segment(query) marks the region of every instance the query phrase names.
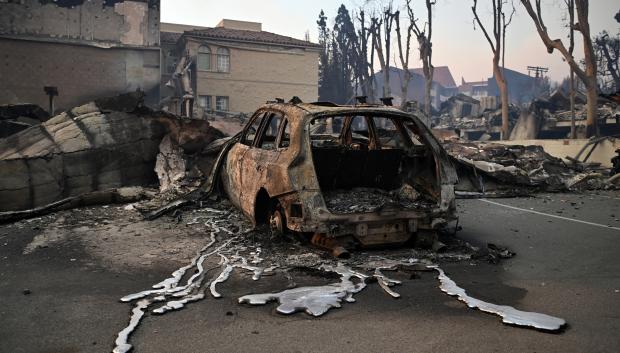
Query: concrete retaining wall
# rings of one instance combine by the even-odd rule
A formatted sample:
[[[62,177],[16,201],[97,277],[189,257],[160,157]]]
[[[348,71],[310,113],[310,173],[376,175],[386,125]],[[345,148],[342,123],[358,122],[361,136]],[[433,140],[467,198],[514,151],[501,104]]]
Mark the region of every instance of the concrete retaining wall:
[[[492,141],[495,143],[500,143],[508,145],[535,145],[542,146],[545,150],[545,151],[553,156],[566,160],[566,156],[575,157],[583,147],[589,140],[585,139],[577,139],[573,140],[569,139],[563,139],[561,140],[521,140],[499,141]],[[612,141],[606,140],[598,144],[598,145],[589,158],[588,161],[601,163],[604,167],[611,167],[611,158],[616,155],[614,151],[620,147],[620,139],[615,139]],[[582,155],[580,159],[583,160],[592,147],[588,147]]]

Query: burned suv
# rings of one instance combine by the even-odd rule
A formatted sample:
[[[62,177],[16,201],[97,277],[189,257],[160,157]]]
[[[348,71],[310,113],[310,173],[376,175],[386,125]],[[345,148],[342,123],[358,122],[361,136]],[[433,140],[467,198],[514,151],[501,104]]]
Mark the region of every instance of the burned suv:
[[[275,232],[291,231],[319,235],[325,242],[351,241],[364,246],[404,243],[417,233],[436,230],[455,218],[454,185],[457,181],[456,173],[446,153],[427,127],[415,116],[390,107],[373,105],[342,106],[329,103],[268,103],[256,111],[242,131],[233,142],[222,165],[222,185],[232,203],[242,210],[255,224],[268,223]]]

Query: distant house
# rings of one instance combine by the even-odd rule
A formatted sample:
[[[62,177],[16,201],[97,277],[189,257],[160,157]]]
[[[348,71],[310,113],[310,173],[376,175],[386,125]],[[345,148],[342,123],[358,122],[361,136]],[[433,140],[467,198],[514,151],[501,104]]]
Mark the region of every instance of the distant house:
[[[539,89],[540,78],[533,77],[510,69],[504,68],[504,74],[507,82],[508,88],[509,101],[513,104],[522,104],[530,101],[541,93]],[[486,80],[466,82],[462,77],[461,84],[458,88],[458,92],[472,97],[478,100],[484,100],[484,97],[495,97],[499,98],[499,90],[495,77],[491,77]]]
[[[521,73],[517,71],[505,68],[504,70],[504,74],[508,87],[508,91],[509,101],[514,104],[520,104],[529,102],[535,98],[536,98],[539,93],[538,86],[540,82],[539,78],[534,77]],[[500,95],[497,83],[494,77],[488,79],[488,96],[498,96]]]
[[[458,88],[458,92],[477,99],[488,96],[488,80],[478,81],[473,81],[467,82],[462,77],[461,84]]]
[[[441,103],[451,97],[458,93],[458,89],[451,73],[447,66],[439,66],[434,68],[433,83],[431,90],[431,103],[434,108],[438,109]],[[422,105],[425,100],[425,80],[422,67],[409,70],[413,76],[409,82],[407,96],[407,101],[416,101]],[[389,72],[390,88],[391,94],[394,98],[394,105],[400,105],[402,101],[401,93],[402,91],[402,85],[404,78],[404,72],[401,68],[390,67]],[[376,91],[378,96],[382,95],[384,83],[384,75],[381,70],[374,75]]]
[[[186,113],[181,111],[179,102],[188,97],[187,90],[183,92],[174,91],[166,85],[176,71],[180,70],[178,63],[187,63],[193,104],[207,111],[251,113],[260,105],[275,98],[289,99],[295,95],[306,101],[315,101],[318,96],[318,57],[320,46],[314,43],[264,31],[260,23],[224,19],[214,28],[162,23],[161,31],[163,72],[162,77],[162,97],[167,97],[167,105],[169,110],[177,114]]]

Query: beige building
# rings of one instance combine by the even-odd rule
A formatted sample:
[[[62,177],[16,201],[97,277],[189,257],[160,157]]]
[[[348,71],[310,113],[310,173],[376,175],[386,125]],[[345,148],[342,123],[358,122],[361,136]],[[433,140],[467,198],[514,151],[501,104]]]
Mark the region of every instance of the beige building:
[[[320,46],[310,42],[263,31],[260,23],[230,20],[224,19],[215,28],[209,28],[162,23],[161,27],[162,55],[162,89],[161,94],[167,107],[173,112],[186,115],[181,109],[183,98],[194,97],[194,112],[198,106],[207,111],[252,113],[259,105],[276,98],[290,99],[294,95],[305,101],[316,101],[318,96],[318,57]],[[179,83],[185,76],[189,76],[190,87],[179,88]],[[170,79],[177,76],[176,90],[171,88]]]

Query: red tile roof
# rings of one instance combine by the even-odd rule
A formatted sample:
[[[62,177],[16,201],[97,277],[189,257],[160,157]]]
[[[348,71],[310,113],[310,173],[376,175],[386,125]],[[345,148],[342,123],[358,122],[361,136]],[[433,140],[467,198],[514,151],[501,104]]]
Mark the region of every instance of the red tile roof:
[[[225,40],[260,43],[309,48],[318,48],[322,47],[318,44],[281,35],[269,32],[263,31],[240,30],[220,27],[197,30],[187,31],[183,34],[196,37],[220,40]]]
[[[167,32],[161,31],[160,34],[160,41],[163,43],[176,43],[181,36],[182,35],[181,33],[171,32]]]
[[[457,86],[452,75],[448,67],[446,66],[438,66],[434,68],[433,81],[440,84],[445,88],[453,88]],[[409,70],[412,72],[423,76],[424,75],[422,67]]]

